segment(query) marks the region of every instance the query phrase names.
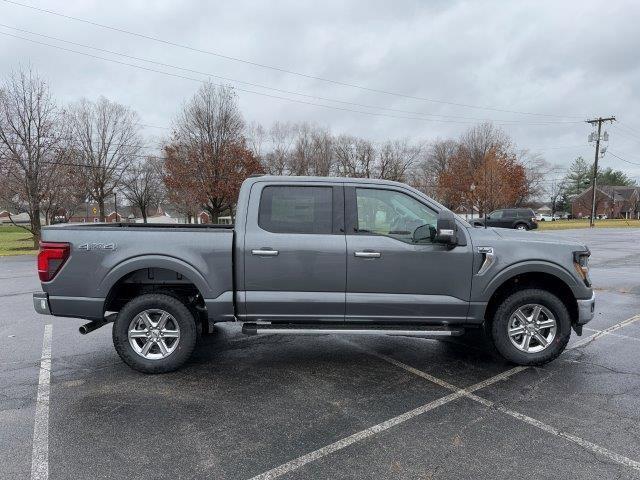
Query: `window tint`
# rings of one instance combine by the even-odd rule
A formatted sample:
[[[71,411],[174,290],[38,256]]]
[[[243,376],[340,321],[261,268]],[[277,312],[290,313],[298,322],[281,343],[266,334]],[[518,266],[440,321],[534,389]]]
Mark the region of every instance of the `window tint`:
[[[501,210],[498,210],[491,212],[489,215],[491,219],[498,219],[502,218],[503,214],[503,211]]]
[[[515,218],[517,215],[517,211],[513,209],[506,209],[508,210],[504,210],[503,218]]]
[[[524,209],[520,209],[522,210],[518,210],[518,217],[521,218],[531,218],[535,216],[534,212],[532,210]]]
[[[327,187],[268,186],[263,189],[260,201],[258,225],[265,230],[276,233],[289,233],[328,234],[332,233],[332,187]]]
[[[408,243],[412,243],[413,233],[418,226],[429,225],[436,226],[436,213],[410,196],[397,191],[377,189],[356,188],[357,214],[357,226],[358,232],[379,234],[389,236]]]

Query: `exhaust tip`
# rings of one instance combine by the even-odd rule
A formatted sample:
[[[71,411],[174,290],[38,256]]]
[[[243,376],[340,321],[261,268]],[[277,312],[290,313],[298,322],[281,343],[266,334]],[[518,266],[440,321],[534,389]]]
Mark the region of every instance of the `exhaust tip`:
[[[79,333],[83,335],[85,335],[90,332],[89,331],[85,325],[83,325],[79,327]]]

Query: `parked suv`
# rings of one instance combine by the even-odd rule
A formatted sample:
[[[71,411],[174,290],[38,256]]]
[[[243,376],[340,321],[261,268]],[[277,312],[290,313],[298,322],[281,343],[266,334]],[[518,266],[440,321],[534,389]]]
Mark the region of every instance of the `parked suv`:
[[[485,222],[487,227],[494,227],[509,228],[523,230],[527,230],[536,229],[538,226],[534,211],[528,208],[516,208],[512,209],[502,209],[493,211],[483,219],[474,220],[474,225],[479,226],[485,226]]]

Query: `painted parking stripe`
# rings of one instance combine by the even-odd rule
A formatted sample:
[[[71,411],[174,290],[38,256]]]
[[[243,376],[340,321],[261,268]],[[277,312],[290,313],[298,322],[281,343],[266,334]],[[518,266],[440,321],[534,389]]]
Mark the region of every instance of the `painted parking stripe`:
[[[445,381],[397,360],[386,355],[375,352],[363,347],[359,347],[363,350],[378,358],[396,366],[408,372],[421,377],[443,387],[458,393],[485,406],[510,416],[555,436],[562,438],[624,466],[640,470],[640,462],[634,460],[579,437],[560,430],[550,425],[516,411],[512,410],[472,393],[472,392],[481,388],[477,388],[477,384],[470,388],[461,389]],[[588,337],[582,341],[572,345],[570,348],[577,348],[590,343],[600,337],[609,334],[640,319],[640,315],[637,315]],[[519,367],[521,372],[530,367]]]
[[[455,386],[445,381],[382,354],[371,351],[349,341],[346,342],[386,361],[391,360],[393,364],[443,387],[455,391],[446,396],[357,433],[292,460],[252,478],[249,480],[271,480],[293,471],[305,465],[404,422],[419,415],[451,402],[463,396],[485,404],[490,401],[472,394],[474,392],[525,370],[530,367],[516,367],[478,383],[464,389],[459,389]],[[500,407],[502,412],[524,421],[531,420],[531,424],[550,433],[555,432],[559,436],[605,456],[621,464],[640,470],[640,464],[635,461],[575,436],[565,433],[525,415]],[[567,350],[583,346],[602,336],[619,329],[640,319],[639,314],[602,331],[589,336],[567,348]]]
[[[31,480],[47,480],[49,471],[48,458],[49,411],[51,358],[52,324],[45,325],[39,376],[34,427],[32,457]]]
[[[568,349],[578,348],[584,346],[605,335],[607,335],[613,332],[640,320],[640,314],[632,317],[602,330],[571,345]]]
[[[254,477],[250,480],[272,480],[328,455],[407,421],[415,417],[456,400],[466,394],[503,380],[522,370],[522,367],[517,367],[497,375],[465,389],[459,390],[378,424],[346,437],[326,446],[296,458],[279,466]]]
[[[608,332],[607,335],[613,336],[618,338],[622,338],[635,341],[640,341],[640,338],[634,337],[627,335],[620,334],[618,333]],[[590,328],[584,327],[584,330],[597,333],[601,332],[601,330],[598,330]]]

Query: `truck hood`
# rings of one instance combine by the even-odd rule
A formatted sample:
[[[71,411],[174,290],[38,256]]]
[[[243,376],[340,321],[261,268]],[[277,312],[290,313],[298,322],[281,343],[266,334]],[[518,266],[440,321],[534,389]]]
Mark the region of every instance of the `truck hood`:
[[[543,233],[503,228],[482,228],[476,227],[469,229],[474,244],[478,245],[478,242],[489,241],[497,242],[501,241],[510,242],[516,242],[524,247],[528,244],[532,246],[540,246],[540,244],[545,244],[551,247],[551,245],[562,246],[563,248],[572,247],[577,251],[587,249],[586,245],[578,242],[554,235],[550,235]]]

